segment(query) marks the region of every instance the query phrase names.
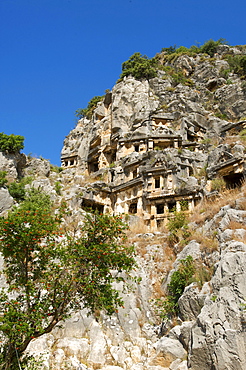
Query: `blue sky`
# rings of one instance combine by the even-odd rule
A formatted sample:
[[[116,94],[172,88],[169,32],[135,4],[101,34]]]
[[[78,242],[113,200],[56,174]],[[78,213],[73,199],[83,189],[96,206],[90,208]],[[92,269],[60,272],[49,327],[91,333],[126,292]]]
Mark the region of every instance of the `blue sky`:
[[[163,48],[173,45],[189,47],[197,42],[202,44],[209,39],[225,38],[230,45],[245,44],[245,18],[246,4],[245,0],[236,0],[232,2],[227,0],[108,0],[0,0],[0,53],[1,57],[0,88],[0,132],[17,134],[25,137],[24,153],[43,157],[60,166],[60,154],[65,137],[76,124],[74,113],[76,109],[86,107],[89,100],[96,95],[103,95],[106,89],[111,89],[121,73],[121,64],[137,51],[151,58]]]

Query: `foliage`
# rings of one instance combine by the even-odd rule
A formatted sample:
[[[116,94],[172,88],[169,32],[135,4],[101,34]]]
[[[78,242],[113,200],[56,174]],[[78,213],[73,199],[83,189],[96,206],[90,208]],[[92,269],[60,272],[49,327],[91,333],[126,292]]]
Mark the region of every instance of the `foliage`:
[[[216,52],[216,50],[217,46],[222,45],[223,45],[227,44],[226,40],[222,38],[221,38],[216,41],[215,41],[211,39],[206,42],[199,48],[200,50],[199,52],[208,54],[211,57],[213,57]]]
[[[181,200],[180,203],[181,211],[187,211],[189,208],[189,204],[188,200]]]
[[[134,54],[127,61],[123,62],[122,67],[122,72],[120,76],[120,79],[122,79],[126,76],[131,76],[137,79],[137,80],[148,79],[148,80],[157,76],[157,61],[155,58],[149,59],[146,55],[142,55],[142,54],[138,52]]]
[[[62,186],[59,181],[56,181],[55,184],[55,190],[58,195],[61,195],[61,192]]]
[[[0,357],[0,369],[17,370],[17,355],[19,359],[31,340],[51,331],[60,321],[68,318],[71,312],[86,307],[91,312],[102,309],[107,313],[112,314],[118,305],[124,304],[118,292],[112,286],[113,281],[124,283],[135,263],[133,256],[134,252],[133,247],[124,246],[125,231],[126,227],[119,217],[96,214],[87,216],[79,238],[75,239],[69,235],[63,235],[61,228],[61,222],[64,210],[55,215],[53,214],[50,200],[48,196],[32,188],[18,208],[13,209],[6,218],[0,218],[0,231],[1,235],[0,248],[5,261],[4,275],[8,284],[8,288],[2,288],[0,295],[0,331],[4,343]]]
[[[161,49],[161,52],[169,55],[175,53],[177,49],[176,45],[175,45],[173,46],[172,46],[164,48]]]
[[[225,180],[221,177],[216,177],[218,178],[214,178],[211,182],[211,191],[219,191],[219,192],[223,190],[225,190],[226,186]]]
[[[197,45],[193,45],[189,48],[182,46],[181,45],[178,49],[175,44],[175,46],[171,46],[167,48],[162,48],[161,52],[163,52],[168,55],[172,55],[177,54],[177,55],[186,54],[193,56],[192,55],[200,53],[208,54],[211,57],[213,57],[216,51],[217,46],[227,44],[226,40],[222,38],[221,38],[216,41],[215,41],[211,39],[207,41],[202,45],[201,46]]]
[[[8,190],[11,196],[18,202],[23,201],[25,198],[26,193],[25,189],[25,185],[29,184],[33,181],[32,177],[28,176],[29,177],[25,177],[20,180],[9,184],[8,186]]]
[[[0,133],[0,151],[4,152],[5,153],[14,153],[18,152],[22,149],[24,148],[24,138],[23,136],[11,134],[12,135],[7,135],[3,133]]]
[[[8,181],[6,177],[7,173],[6,171],[0,171],[0,188],[5,186]]]
[[[246,140],[246,129],[244,129],[240,131],[239,135],[242,141],[245,142]]]
[[[183,210],[180,212],[175,211],[172,216],[170,216],[167,224],[167,228],[169,232],[168,240],[170,245],[173,245],[178,242],[181,238],[184,239],[188,238],[190,234],[188,228],[188,221],[185,212],[184,213]]]
[[[166,75],[171,77],[173,82],[174,86],[176,86],[180,83],[184,85],[191,86],[195,83],[190,79],[188,78],[184,75],[182,70],[176,69],[170,66],[160,66],[160,69],[166,72]],[[167,76],[163,76],[164,80],[166,77]]]
[[[75,115],[79,119],[85,117],[89,119],[91,119],[94,111],[98,103],[104,99],[104,96],[94,96],[89,102],[86,108],[82,109],[80,109],[76,110]]]
[[[14,182],[10,184],[9,183],[8,189],[10,194],[16,201],[20,201],[24,200],[25,196],[25,187],[23,183],[21,182]]]
[[[229,62],[230,70],[237,74],[243,78],[246,78],[246,55],[229,55],[226,57],[228,64]]]
[[[193,258],[189,255],[185,259],[181,259],[179,267],[177,271],[176,271],[172,274],[170,282],[168,286],[169,298],[170,301],[173,302],[175,308],[177,311],[178,305],[177,307],[178,300],[182,294],[186,286],[190,284],[192,282],[192,278],[195,272],[195,267]]]
[[[63,171],[63,168],[58,166],[54,165],[51,164],[50,166],[50,170],[53,172],[59,173]]]
[[[161,318],[164,319],[168,318],[170,316],[174,316],[178,314],[178,301],[184,291],[185,287],[189,285],[193,281],[193,277],[196,271],[195,264],[192,256],[188,255],[185,259],[181,259],[179,265],[178,270],[173,273],[171,277],[170,282],[168,285],[168,294],[164,299],[160,299],[156,302],[158,306],[158,311]]]

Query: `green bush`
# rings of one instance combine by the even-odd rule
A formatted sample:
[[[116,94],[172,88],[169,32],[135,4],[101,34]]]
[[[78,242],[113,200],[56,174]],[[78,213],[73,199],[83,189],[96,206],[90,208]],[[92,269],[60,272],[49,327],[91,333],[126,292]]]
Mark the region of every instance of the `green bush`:
[[[20,202],[24,200],[26,195],[25,186],[25,185],[30,184],[33,180],[34,179],[30,176],[27,176],[18,181],[11,183],[8,185],[8,189],[11,196],[18,202]]]
[[[189,48],[182,46],[181,46],[177,48],[175,44],[175,46],[171,46],[167,48],[162,48],[162,50],[161,51],[168,55],[178,54],[180,55],[184,54],[193,55],[200,53],[208,54],[211,57],[213,57],[216,51],[217,46],[227,44],[226,40],[222,38],[221,38],[216,41],[215,41],[211,39],[207,41],[202,45],[201,46],[195,45],[193,45]]]
[[[128,273],[135,267],[134,247],[123,244],[126,238],[125,231],[127,227],[120,218],[102,214],[87,215],[77,238],[63,232],[61,222],[66,212],[66,205],[62,205],[60,212],[54,214],[49,196],[36,189],[31,189],[26,195],[23,203],[9,211],[7,217],[0,217],[0,250],[4,259],[4,268],[2,272],[8,285],[2,288],[0,292],[0,334],[2,342],[2,347],[0,353],[0,368],[6,370],[16,370],[22,368],[23,354],[31,340],[50,332],[59,323],[70,316],[72,312],[80,311],[82,306],[92,313],[103,309],[105,313],[111,314],[115,312],[117,307],[123,305],[123,301],[119,293],[114,287],[113,282],[129,284],[131,278]]]
[[[177,271],[176,271],[172,274],[170,282],[168,286],[169,300],[174,303],[173,304],[176,311],[178,308],[178,300],[181,296],[186,286],[187,286],[192,282],[192,278],[195,272],[195,266],[193,258],[189,255],[185,259],[181,259],[179,267]]]
[[[18,152],[22,149],[24,148],[24,138],[23,136],[11,134],[12,135],[7,135],[3,133],[0,133],[0,151],[4,152],[5,153],[14,153]]]
[[[230,55],[226,57],[226,59],[229,64],[231,71],[232,71],[242,77],[242,78],[246,78],[246,55]]]
[[[104,96],[94,96],[89,102],[86,108],[82,109],[80,109],[76,110],[75,115],[77,117],[80,119],[84,117],[91,119],[94,111],[98,103],[104,99]]]
[[[25,187],[23,183],[19,182],[14,182],[9,184],[8,189],[10,194],[15,200],[19,202],[19,201],[23,201],[25,198]]]
[[[206,42],[199,48],[200,50],[199,52],[208,54],[211,57],[213,57],[216,51],[217,46],[226,44],[227,43],[225,39],[221,38],[219,40],[215,41],[211,39]]]
[[[174,272],[171,277],[170,282],[167,287],[168,291],[168,295],[164,298],[156,300],[157,309],[157,313],[161,319],[166,319],[171,316],[176,316],[179,310],[178,301],[184,291],[185,287],[189,285],[193,280],[194,275],[196,271],[194,259],[190,255],[183,259],[180,260],[180,264],[177,271]]]
[[[211,191],[218,191],[218,192],[222,191],[226,189],[226,184],[225,180],[221,177],[216,177],[218,178],[214,178],[211,182]]]
[[[0,188],[5,186],[8,181],[6,178],[7,172],[5,171],[0,171]]]
[[[190,79],[188,78],[184,75],[182,70],[173,68],[174,67],[168,66],[160,66],[160,69],[166,72],[167,76],[170,76],[175,86],[176,86],[180,83],[187,86],[193,86],[194,82]],[[165,76],[162,77],[165,78]]]
[[[58,166],[54,165],[51,164],[50,166],[50,170],[53,172],[59,173],[63,171],[63,168]]]
[[[122,67],[122,72],[120,76],[120,79],[122,79],[126,76],[131,76],[137,79],[138,80],[146,79],[148,80],[157,76],[157,66],[158,68],[157,60],[154,58],[150,59],[145,55],[140,55],[142,54],[138,52],[134,54],[127,61],[123,62]]]
[[[167,226],[169,232],[175,232],[183,227],[187,225],[187,222],[185,213],[181,212],[174,211],[174,217],[170,218],[169,219]]]
[[[56,181],[55,184],[55,190],[58,195],[61,195],[61,192],[62,186],[59,181]]]
[[[169,232],[168,239],[170,246],[172,246],[176,243],[178,243],[180,239],[184,240],[188,238],[190,234],[188,227],[188,221],[185,212],[181,211],[181,212],[174,211],[173,215],[169,217],[169,220],[167,224],[167,228]]]

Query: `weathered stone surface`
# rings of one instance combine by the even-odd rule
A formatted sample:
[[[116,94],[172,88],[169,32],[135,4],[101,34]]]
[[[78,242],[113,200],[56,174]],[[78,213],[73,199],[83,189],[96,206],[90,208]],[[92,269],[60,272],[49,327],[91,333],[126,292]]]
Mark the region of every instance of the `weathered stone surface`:
[[[6,171],[7,173],[7,178],[11,181],[16,180],[18,176],[22,174],[22,169],[25,167],[26,163],[26,156],[23,154],[18,154],[20,153],[14,154],[8,154],[1,152],[0,153],[0,170],[2,171]]]
[[[28,161],[24,171],[25,173],[25,175],[32,176],[36,175],[48,177],[50,173],[50,165],[49,161],[43,159],[37,158],[32,158],[28,160]]]
[[[11,207],[14,203],[14,201],[12,197],[10,195],[7,189],[2,187],[1,189],[0,187],[0,214],[7,210],[11,208]]]
[[[245,314],[244,309],[244,305],[246,293],[245,283],[246,269],[246,245],[242,243],[233,241],[228,243],[222,254],[215,274],[211,281],[213,292],[210,299],[206,300],[204,305],[198,318],[197,323],[192,330],[192,336],[189,360],[189,363],[192,369],[208,369],[213,368],[217,370],[228,369],[244,369],[246,365],[244,320]]]
[[[91,206],[103,212],[129,214],[129,224],[138,235],[133,239],[138,251],[136,277],[142,277],[141,283],[134,286],[135,290],[122,294],[126,306],[110,317],[102,313],[97,320],[83,309],[64,322],[63,326],[31,342],[27,350],[36,355],[44,354],[44,369],[119,370],[242,370],[246,368],[245,344],[246,306],[245,269],[246,263],[245,228],[245,191],[240,194],[236,200],[224,206],[214,215],[209,215],[203,224],[193,219],[192,232],[200,234],[200,243],[193,239],[184,247],[183,241],[170,249],[163,231],[168,220],[174,216],[173,209],[181,210],[184,205],[187,213],[204,197],[215,196],[210,191],[210,185],[215,176],[223,177],[229,187],[236,185],[236,179],[242,180],[246,173],[244,140],[239,134],[246,126],[242,116],[246,114],[244,83],[235,73],[226,74],[230,64],[222,57],[226,54],[237,55],[244,53],[243,48],[220,45],[213,59],[206,55],[178,55],[165,65],[154,79],[138,81],[131,77],[125,78],[114,87],[96,107],[91,119],[83,117],[65,139],[62,151],[63,173],[50,173],[49,162],[39,159],[28,159],[23,155],[12,156],[0,154],[0,169],[7,171],[9,181],[15,180],[22,174],[35,176],[32,186],[45,191],[58,203],[65,199],[71,214],[66,220],[68,226],[74,223],[82,224],[85,211],[81,207]],[[196,266],[207,268],[213,277],[210,282],[199,281],[186,287],[179,301],[179,317],[171,320],[165,326],[156,314],[155,297],[163,298],[172,273],[179,268],[180,261],[190,255],[195,259]],[[3,187],[0,191],[0,208],[7,211],[13,202]],[[218,238],[218,250],[211,252],[208,246],[203,247],[202,236]],[[7,284],[1,275],[1,284]],[[122,293],[122,286],[118,283],[117,287]],[[234,229],[228,229],[233,221]],[[204,203],[206,208],[214,205]]]
[[[182,345],[178,340],[172,339],[166,337],[162,337],[157,343],[156,346],[157,354],[162,353],[165,360],[167,366],[168,366],[176,359],[184,359],[187,353],[186,352]]]
[[[181,319],[185,321],[190,320],[195,320],[199,314],[204,304],[205,300],[208,295],[210,295],[210,288],[208,284],[209,283],[205,283],[201,291],[197,286],[197,284],[193,283],[185,288],[185,290],[178,302],[179,306],[180,314]]]
[[[41,179],[34,180],[31,185],[33,187],[50,195],[51,200],[55,200],[56,198],[56,192],[53,187],[50,183],[49,179],[47,178],[39,178]]]

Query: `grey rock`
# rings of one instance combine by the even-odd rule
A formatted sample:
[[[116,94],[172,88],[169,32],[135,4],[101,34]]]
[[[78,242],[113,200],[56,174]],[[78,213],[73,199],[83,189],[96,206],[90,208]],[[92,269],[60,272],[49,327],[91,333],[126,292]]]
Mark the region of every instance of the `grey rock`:
[[[8,154],[1,152],[0,153],[0,170],[2,171],[6,171],[7,173],[7,178],[12,181],[17,179],[18,176],[22,175],[22,171],[26,164],[26,156],[23,154],[18,154],[20,153],[14,154]]]
[[[10,195],[8,191],[8,189],[2,187],[1,189],[0,187],[0,214],[7,210],[11,208],[14,203],[14,201],[12,197]]]
[[[210,295],[210,288],[208,284],[209,283],[205,283],[201,290],[198,288],[196,283],[192,283],[192,284],[186,287],[183,293],[178,302],[179,306],[180,314],[181,319],[185,321],[190,320],[195,320],[199,314],[204,304],[205,300],[208,295]]]
[[[162,353],[165,357],[166,361],[170,361],[170,363],[176,359],[178,358],[179,359],[184,360],[187,353],[186,352],[182,345],[178,340],[172,339],[166,337],[162,337],[157,343],[156,346],[157,354]]]
[[[24,171],[25,175],[31,176],[36,175],[48,177],[50,173],[50,164],[48,160],[37,158],[32,158],[29,160],[28,161]]]
[[[193,369],[204,369],[212,368],[217,370],[228,369],[238,369],[242,370],[246,367],[245,345],[244,310],[241,311],[242,304],[244,304],[246,293],[245,287],[246,245],[238,242],[230,242],[224,250],[214,276],[211,281],[213,292],[211,299],[207,299],[198,317],[196,325],[192,328],[192,336],[189,360],[189,366]],[[237,339],[235,342],[235,335]]]

